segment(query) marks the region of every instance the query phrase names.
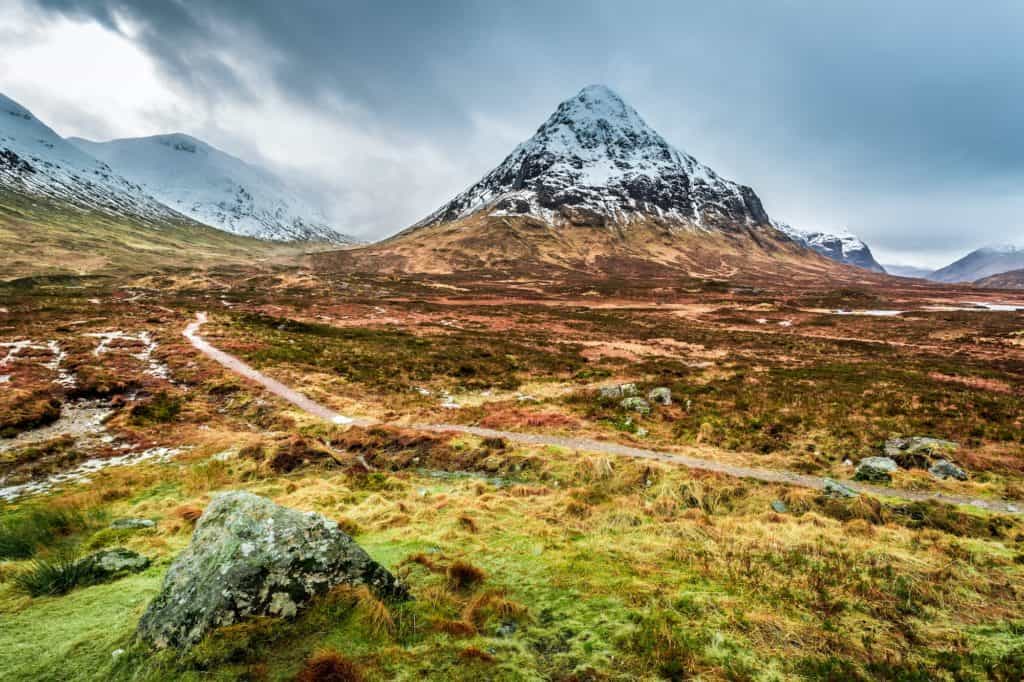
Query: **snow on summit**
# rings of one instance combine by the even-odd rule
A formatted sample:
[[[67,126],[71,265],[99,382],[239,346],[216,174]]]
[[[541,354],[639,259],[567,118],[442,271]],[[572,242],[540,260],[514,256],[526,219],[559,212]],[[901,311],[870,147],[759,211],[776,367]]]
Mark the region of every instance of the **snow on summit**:
[[[143,188],[114,171],[109,165],[78,149],[38,119],[28,109],[0,93],[0,186],[16,192],[67,202],[82,209],[95,210],[112,215],[127,216],[157,221],[180,216],[146,192]]]
[[[350,243],[354,240],[332,229],[319,211],[287,188],[283,182],[266,170],[249,164],[191,136],[181,133],[98,142],[75,138],[70,140],[81,149],[98,158],[144,187],[161,201],[197,221],[236,234],[270,240],[309,240]]]
[[[484,209],[495,215],[531,215],[554,223],[568,216],[600,217],[605,222],[625,224],[642,217],[709,228],[766,224],[769,220],[752,189],[724,179],[689,155],[672,147],[611,89],[601,85],[591,85],[561,104],[533,137],[518,146],[495,170],[416,226],[420,227],[464,218]]]

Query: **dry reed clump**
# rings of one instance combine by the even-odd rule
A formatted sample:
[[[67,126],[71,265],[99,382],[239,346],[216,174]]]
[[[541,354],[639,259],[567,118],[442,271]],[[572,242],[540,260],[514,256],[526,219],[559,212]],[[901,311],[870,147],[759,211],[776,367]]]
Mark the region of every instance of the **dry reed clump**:
[[[173,513],[177,518],[192,524],[196,523],[201,517],[203,513],[203,509],[192,505],[183,505],[176,508]]]
[[[479,527],[476,521],[472,517],[464,513],[459,515],[458,520],[459,525],[470,533],[479,533]]]
[[[354,662],[337,652],[328,650],[319,652],[306,661],[304,668],[294,677],[294,682],[362,682],[365,678],[362,671]]]
[[[454,591],[469,591],[475,588],[485,580],[486,575],[483,570],[464,560],[456,560],[446,568],[446,575],[449,588]]]
[[[459,653],[459,657],[464,660],[471,661],[476,661],[486,663],[493,663],[496,659],[493,655],[482,650],[474,646],[471,646],[464,649]]]

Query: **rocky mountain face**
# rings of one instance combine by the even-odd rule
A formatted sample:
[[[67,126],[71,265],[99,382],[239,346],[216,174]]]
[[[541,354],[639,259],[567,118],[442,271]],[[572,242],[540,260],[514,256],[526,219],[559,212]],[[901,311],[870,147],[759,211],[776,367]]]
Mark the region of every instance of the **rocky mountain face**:
[[[25,195],[43,197],[84,210],[95,210],[109,215],[156,222],[182,217],[147,192],[144,188],[115,171],[107,164],[75,147],[34,116],[30,111],[13,100],[0,93],[0,188]]]
[[[836,234],[818,231],[808,231],[796,229],[785,223],[773,221],[773,226],[797,242],[837,262],[857,267],[877,273],[886,273],[886,269],[875,260],[868,245],[856,236],[848,232]]]
[[[144,188],[163,203],[199,222],[239,235],[278,241],[322,241],[340,244],[353,243],[354,239],[331,228],[321,212],[292,191],[278,178],[264,169],[249,164],[188,135],[171,134],[148,137],[96,142],[75,138],[69,139],[81,150],[103,161]]]
[[[602,85],[588,86],[561,105],[530,139],[518,146],[497,168],[411,229],[456,221],[483,212],[493,216],[532,216],[553,225],[564,223],[598,226],[625,225],[641,220],[654,220],[660,223],[729,231],[768,223],[768,218],[754,190],[724,179],[689,155],[672,147],[615,93]]]
[[[927,279],[942,282],[970,282],[1018,269],[1024,268],[1024,247],[1012,245],[998,245],[985,247],[972,252],[960,259],[930,274]]]

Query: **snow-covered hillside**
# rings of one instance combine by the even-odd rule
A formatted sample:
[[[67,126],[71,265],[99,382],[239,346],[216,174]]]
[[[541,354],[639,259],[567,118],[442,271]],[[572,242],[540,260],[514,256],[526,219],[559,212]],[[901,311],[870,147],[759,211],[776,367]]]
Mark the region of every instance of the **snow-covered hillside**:
[[[1024,268],[1024,246],[1006,244],[988,246],[975,250],[962,258],[928,275],[928,279],[941,282],[971,282],[999,274],[1019,269]]]
[[[817,231],[801,230],[779,221],[772,221],[772,225],[795,241],[835,261],[879,273],[887,272],[874,258],[868,245],[855,235],[845,230],[836,234]]]
[[[769,219],[752,189],[724,179],[689,155],[673,148],[616,94],[606,87],[594,84],[562,103],[531,139],[519,145],[497,168],[413,228],[461,219],[483,210],[493,215],[532,215],[553,224],[566,220],[619,224],[651,218],[697,227],[724,229],[766,224]]]
[[[282,181],[267,171],[247,163],[188,135],[169,134],[149,137],[96,142],[75,138],[69,139],[80,149],[104,161],[119,172],[141,185],[162,202],[197,221],[232,233],[269,240],[312,240],[351,244],[353,239],[332,229],[319,211],[286,187]]]
[[[159,221],[180,216],[149,194],[138,184],[113,171],[110,166],[72,145],[39,120],[28,109],[0,93],[0,186],[19,193],[45,197],[74,205],[78,208],[96,210],[112,215],[139,218],[148,221]]]

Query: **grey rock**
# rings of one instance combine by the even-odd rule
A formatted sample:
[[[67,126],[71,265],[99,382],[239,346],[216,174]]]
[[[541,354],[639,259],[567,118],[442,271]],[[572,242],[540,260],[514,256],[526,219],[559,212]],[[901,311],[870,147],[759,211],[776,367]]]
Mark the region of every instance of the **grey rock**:
[[[122,548],[112,548],[99,551],[76,561],[79,565],[88,567],[90,576],[90,582],[97,583],[109,582],[118,578],[145,570],[151,564],[150,559],[133,551]]]
[[[292,617],[315,598],[340,584],[367,585],[383,598],[408,599],[406,587],[362,549],[332,521],[318,514],[288,509],[251,493],[236,491],[215,496],[198,523],[189,546],[175,560],[168,571],[161,590],[141,618],[137,633],[142,640],[158,648],[192,646],[211,630],[254,616]]]
[[[947,460],[943,459],[939,459],[933,463],[929,469],[929,473],[937,478],[944,479],[953,478],[960,481],[964,481],[968,480],[968,474],[962,468]]]
[[[510,637],[517,632],[518,628],[517,623],[509,621],[511,622],[504,622],[497,628],[496,633],[497,637],[505,638]]]
[[[621,401],[620,405],[623,409],[645,415],[651,412],[650,404],[642,398],[636,397],[628,397]]]
[[[826,478],[824,481],[824,489],[825,495],[832,497],[847,498],[854,498],[858,496],[858,492],[849,487],[831,479]]]
[[[630,383],[604,387],[599,389],[599,398],[602,400],[617,400],[628,397],[637,396],[639,392],[635,385]]]
[[[670,389],[666,387],[656,387],[649,392],[647,397],[650,402],[667,406],[672,404],[672,394]]]
[[[888,482],[892,480],[892,473],[900,468],[894,459],[887,457],[867,457],[860,461],[857,467],[854,475],[854,479],[859,481]]]
[[[155,527],[155,522],[149,519],[139,518],[123,518],[115,520],[110,524],[110,528],[115,529],[147,529]]]
[[[788,512],[788,507],[782,500],[776,500],[771,503],[771,507],[773,511],[780,514]]]
[[[959,446],[955,442],[929,437],[914,436],[889,439],[884,443],[884,455],[896,461],[900,467],[908,469],[917,468],[928,468],[932,459],[946,457],[955,452]]]

